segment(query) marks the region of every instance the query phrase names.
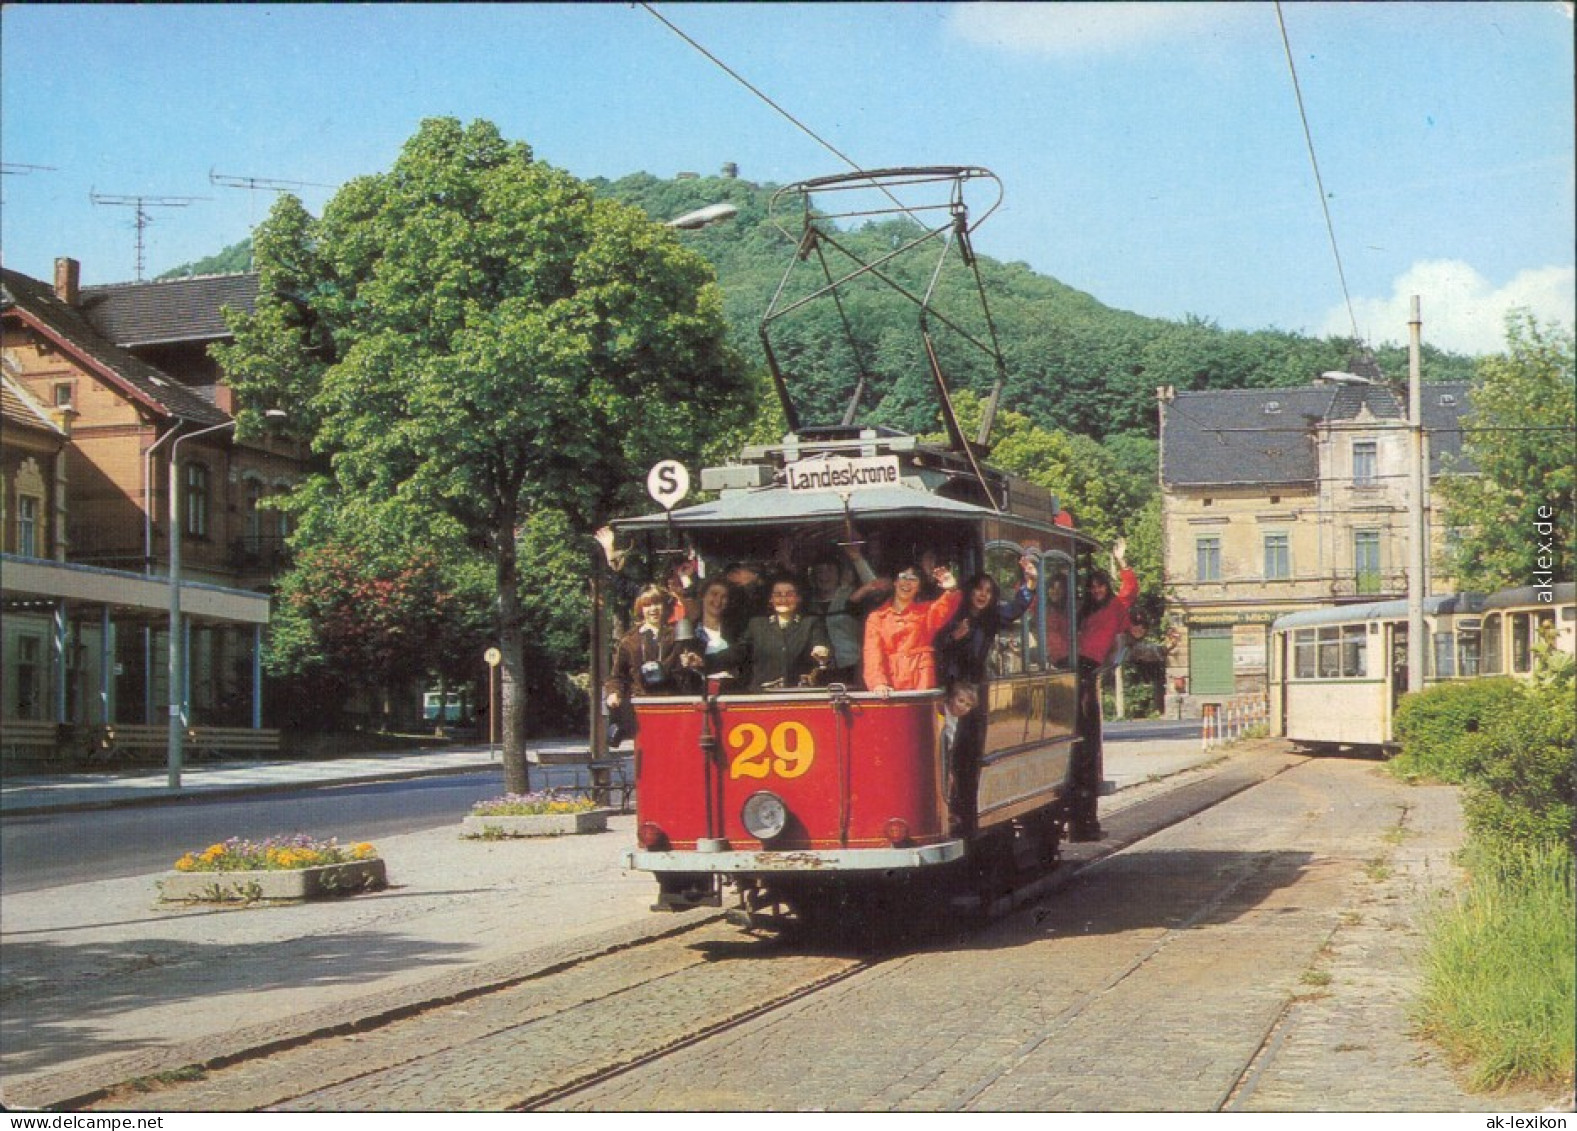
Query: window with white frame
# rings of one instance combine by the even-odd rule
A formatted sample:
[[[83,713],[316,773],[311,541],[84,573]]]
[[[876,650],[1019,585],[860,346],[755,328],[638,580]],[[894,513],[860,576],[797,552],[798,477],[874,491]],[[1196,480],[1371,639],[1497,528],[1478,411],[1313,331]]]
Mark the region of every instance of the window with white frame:
[[[1379,593],[1382,589],[1380,532],[1376,530],[1359,530],[1354,532],[1354,567],[1357,592],[1361,594]]]
[[[29,495],[19,495],[17,503],[17,530],[16,551],[21,557],[38,557],[39,500]]]
[[[210,496],[208,468],[204,465],[195,462],[185,465],[185,532],[188,536],[201,538],[208,536]]]
[[[1285,532],[1272,532],[1264,534],[1264,577],[1268,580],[1281,580],[1290,579],[1292,575],[1290,560],[1290,535]]]
[[[1219,581],[1221,577],[1221,541],[1218,535],[1196,537],[1196,581]]]
[[[1378,479],[1378,449],[1377,442],[1373,440],[1354,440],[1352,447],[1353,485],[1362,487],[1374,486]]]

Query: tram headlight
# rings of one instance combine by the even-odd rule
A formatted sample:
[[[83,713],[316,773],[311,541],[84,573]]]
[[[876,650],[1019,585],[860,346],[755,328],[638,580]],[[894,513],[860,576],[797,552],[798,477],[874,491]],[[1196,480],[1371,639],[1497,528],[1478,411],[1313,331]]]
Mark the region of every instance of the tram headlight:
[[[772,792],[760,791],[749,796],[742,805],[741,816],[743,825],[751,835],[763,841],[769,840],[783,833],[788,819],[788,811],[783,801]]]
[[[668,848],[669,841],[666,832],[654,822],[642,822],[637,829],[637,839],[642,848],[648,851],[662,851]]]

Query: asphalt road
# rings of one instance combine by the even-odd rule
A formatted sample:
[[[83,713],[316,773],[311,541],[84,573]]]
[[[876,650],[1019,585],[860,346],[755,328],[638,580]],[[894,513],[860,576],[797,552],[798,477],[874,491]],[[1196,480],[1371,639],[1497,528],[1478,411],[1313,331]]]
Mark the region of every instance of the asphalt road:
[[[327,787],[226,799],[190,799],[175,803],[9,817],[0,823],[0,893],[7,894],[87,881],[150,874],[168,869],[181,854],[230,837],[261,838],[302,832],[319,838],[372,839],[457,824],[475,802],[503,792],[502,768],[479,773]]]

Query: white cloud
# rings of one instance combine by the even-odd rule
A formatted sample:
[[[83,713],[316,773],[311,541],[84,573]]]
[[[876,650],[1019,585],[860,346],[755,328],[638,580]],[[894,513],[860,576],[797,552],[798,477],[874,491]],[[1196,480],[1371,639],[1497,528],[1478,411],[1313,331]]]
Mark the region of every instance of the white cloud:
[[[1571,326],[1577,306],[1577,269],[1555,266],[1524,270],[1498,288],[1467,263],[1454,260],[1418,261],[1394,281],[1391,295],[1383,298],[1353,298],[1353,309],[1361,336],[1375,343],[1407,341],[1411,296],[1420,296],[1423,341],[1443,349],[1473,355],[1501,352],[1505,346],[1504,317],[1513,308],[1528,308],[1540,322]],[[1319,333],[1333,335],[1350,335],[1353,327],[1345,307],[1336,307],[1328,313]]]
[[[1246,20],[1263,21],[1265,5],[1250,3],[1226,4],[1130,1],[1120,2],[964,3],[949,10],[946,27],[967,42],[1028,54],[1051,55],[1107,54],[1192,35],[1215,36]]]

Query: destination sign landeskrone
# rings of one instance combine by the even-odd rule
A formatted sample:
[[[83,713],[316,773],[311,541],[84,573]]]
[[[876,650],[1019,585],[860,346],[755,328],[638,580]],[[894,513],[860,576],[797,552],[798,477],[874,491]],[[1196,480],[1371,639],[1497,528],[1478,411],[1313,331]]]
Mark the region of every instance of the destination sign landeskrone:
[[[889,455],[853,458],[837,457],[803,460],[785,465],[784,471],[788,488],[792,491],[847,491],[900,485],[901,481],[898,457]]]

